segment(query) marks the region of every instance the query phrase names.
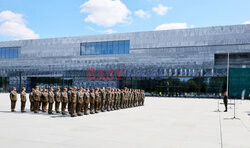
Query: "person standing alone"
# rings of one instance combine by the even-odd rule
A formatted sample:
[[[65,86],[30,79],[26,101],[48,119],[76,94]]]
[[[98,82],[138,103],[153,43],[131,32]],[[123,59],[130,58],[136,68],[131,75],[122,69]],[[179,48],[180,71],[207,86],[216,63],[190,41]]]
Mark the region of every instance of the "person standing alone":
[[[11,112],[15,112],[15,108],[17,99],[17,96],[16,87],[13,87],[12,91],[10,93],[11,107]]]
[[[227,112],[228,98],[228,96],[227,92],[224,92],[224,96],[223,100],[225,107],[225,111],[223,112]]]

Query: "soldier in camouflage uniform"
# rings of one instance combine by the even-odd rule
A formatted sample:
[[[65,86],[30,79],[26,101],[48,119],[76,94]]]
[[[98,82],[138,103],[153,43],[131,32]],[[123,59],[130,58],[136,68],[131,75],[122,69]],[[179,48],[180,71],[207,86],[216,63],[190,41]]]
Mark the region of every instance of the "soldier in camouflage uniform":
[[[124,94],[125,98],[124,96],[125,103],[124,108],[127,108],[128,106],[128,89],[126,87],[125,92],[125,96]]]
[[[48,96],[49,107],[48,110],[48,114],[52,114],[53,112],[52,111],[54,100],[54,94],[53,89],[51,86]]]
[[[120,104],[120,108],[123,109],[124,107],[124,92],[123,88],[120,92],[121,101]]]
[[[101,106],[100,104],[101,107],[100,108],[103,113],[105,110],[106,96],[106,92],[105,87],[103,87],[100,92],[101,100]]]
[[[118,99],[117,95],[118,97],[117,93],[117,89],[113,89],[113,110],[117,110],[116,106],[117,108],[117,100]]]
[[[111,98],[110,94],[111,96],[110,91],[112,89],[108,88],[110,89],[106,90],[106,96],[105,105],[105,109],[106,111],[110,111],[110,106]]]
[[[95,113],[98,113],[99,108],[99,104],[101,101],[100,95],[99,88],[96,88],[95,91],[95,108],[94,106],[95,110]]]
[[[90,101],[90,96],[89,89],[88,87],[85,91],[84,89],[84,115],[88,115],[88,113],[87,113]]]
[[[68,95],[67,88],[64,88],[63,92],[61,94],[61,104],[62,102],[61,109],[62,115],[66,115],[66,108],[68,101]]]
[[[111,110],[113,111],[114,110],[115,100],[115,89],[112,89],[111,95],[112,93],[111,97],[112,95],[111,100]]]
[[[70,110],[71,106],[70,108],[71,104],[71,100],[72,92],[72,87],[70,87],[68,93],[68,111],[70,114]]]
[[[43,98],[42,94],[43,90],[42,88],[39,88],[40,94],[39,100],[39,104],[38,107],[39,105],[38,110],[41,111],[42,105],[42,98],[43,100],[42,96]]]
[[[25,93],[26,89],[24,86],[22,89],[21,95],[20,93],[21,103],[21,111],[22,113],[25,112],[25,107],[27,98],[26,100],[26,91]]]
[[[133,93],[134,93],[134,105],[135,107],[139,105],[136,104],[138,103],[137,90],[135,89]]]
[[[39,87],[37,86],[35,87],[34,96],[34,113],[38,113],[40,105],[39,107],[39,105],[41,94],[40,90],[39,92]]]
[[[12,91],[10,93],[11,107],[11,111],[14,112],[15,112],[15,108],[17,99],[17,96],[16,87],[13,87]]]
[[[60,113],[59,109],[61,100],[61,97],[60,88],[58,88],[55,93],[55,109],[56,113]]]
[[[95,96],[94,89],[91,89],[90,98],[90,114],[94,114],[94,110],[95,100]]]
[[[75,117],[76,104],[77,100],[77,88],[78,87],[74,86],[72,91],[71,93],[72,95],[71,94],[71,99],[70,103],[71,101],[71,106],[70,111],[71,117]]]
[[[117,89],[117,100],[116,107],[119,111],[120,108],[121,100],[121,94],[120,89]]]
[[[29,95],[30,105],[30,111],[34,111],[34,90],[35,90],[33,87]]]
[[[42,91],[42,97],[43,95],[42,100],[42,112],[46,112],[47,110],[48,100],[49,102],[48,94],[48,90],[46,89],[45,88],[43,93]]]
[[[84,102],[83,96],[84,98],[84,93],[82,92],[83,88],[81,88],[78,90],[77,97],[77,104],[76,111],[78,116],[82,116],[81,111],[82,111],[82,107]]]

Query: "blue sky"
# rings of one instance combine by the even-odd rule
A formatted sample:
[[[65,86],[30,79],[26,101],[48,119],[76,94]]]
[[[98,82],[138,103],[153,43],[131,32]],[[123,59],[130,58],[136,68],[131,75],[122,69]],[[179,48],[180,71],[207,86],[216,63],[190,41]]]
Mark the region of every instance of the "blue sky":
[[[78,36],[111,33],[116,33],[129,32],[171,29],[199,27],[203,27],[225,25],[233,25],[237,24],[250,23],[250,0],[208,0],[204,1],[200,0],[0,0],[0,41],[24,39],[50,38],[59,37]]]

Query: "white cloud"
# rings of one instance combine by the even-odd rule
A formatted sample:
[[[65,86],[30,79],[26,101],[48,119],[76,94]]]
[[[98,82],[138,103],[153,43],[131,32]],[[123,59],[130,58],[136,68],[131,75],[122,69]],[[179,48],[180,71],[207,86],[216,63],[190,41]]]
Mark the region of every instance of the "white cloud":
[[[102,32],[109,34],[116,33],[117,31],[110,29],[108,29]]]
[[[188,28],[188,25],[185,23],[171,23],[167,24],[162,24],[156,27],[155,30],[166,30],[179,29],[183,29]],[[195,25],[191,25],[190,28],[193,28],[194,26]]]
[[[26,22],[23,18],[23,15],[21,14],[16,13],[6,10],[8,11],[4,11],[0,12],[0,34],[4,36],[8,36],[13,37],[16,39],[38,39],[39,37],[39,35],[37,34],[31,29],[26,26]]]
[[[168,7],[161,4],[160,3],[157,7],[153,7],[152,10],[158,15],[162,16],[166,14],[171,8],[172,10],[172,7]]]
[[[134,12],[136,16],[140,17],[141,18],[150,18],[151,14],[148,12],[146,12],[141,9],[138,10]]]
[[[246,21],[242,24],[250,24],[250,21]]]
[[[96,24],[100,26],[109,27],[113,26],[119,23],[129,23],[130,19],[131,12],[130,11],[126,6],[126,5],[119,0],[88,0],[88,1],[84,3],[79,7],[81,8],[80,12],[83,13],[88,13],[88,15],[85,19],[86,22],[90,22]]]

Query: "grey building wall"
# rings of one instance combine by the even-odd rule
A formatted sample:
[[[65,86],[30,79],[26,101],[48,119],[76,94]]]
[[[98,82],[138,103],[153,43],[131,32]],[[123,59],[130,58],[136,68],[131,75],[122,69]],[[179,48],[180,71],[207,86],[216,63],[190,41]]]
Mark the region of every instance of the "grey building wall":
[[[66,75],[73,77],[75,71],[84,71],[88,68],[94,68],[106,70],[109,69],[124,69],[126,77],[165,76],[187,77],[204,76],[210,77],[217,76],[225,76],[225,67],[220,67],[216,68],[215,64],[215,54],[232,53],[250,53],[250,25],[235,25],[233,26],[223,26],[203,28],[196,28],[175,30],[157,31],[122,33],[103,35],[71,37],[44,39],[11,41],[0,42],[0,47],[21,47],[21,54],[20,58],[14,59],[0,59],[0,77],[10,77],[10,84],[17,84],[19,81],[19,72],[22,72],[21,77],[23,77],[22,81],[22,85],[27,86],[29,83],[27,77],[63,77]],[[130,54],[120,55],[98,55],[80,56],[80,44],[87,42],[110,41],[116,41],[119,40],[130,40]],[[85,79],[73,78],[73,83],[77,85],[88,85]],[[117,82],[104,83],[117,87]],[[250,62],[244,64],[248,67],[250,67]],[[87,76],[83,72],[82,77]],[[104,82],[100,82],[100,86],[103,85]]]

